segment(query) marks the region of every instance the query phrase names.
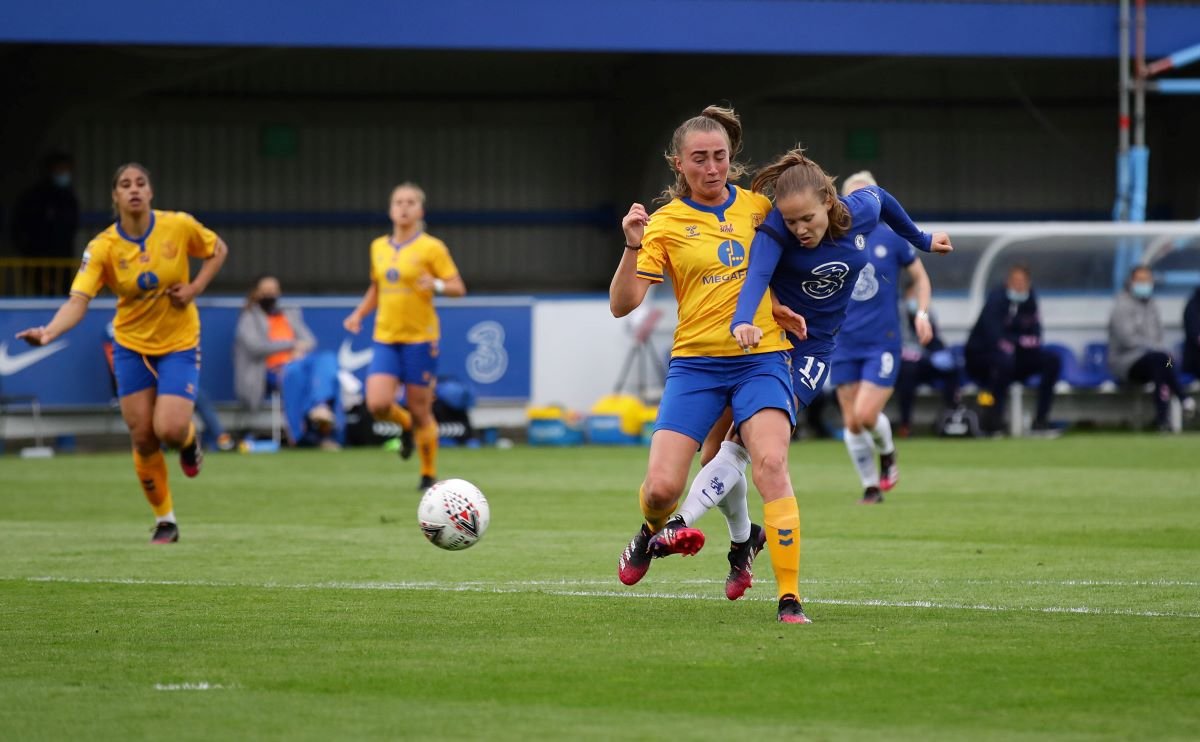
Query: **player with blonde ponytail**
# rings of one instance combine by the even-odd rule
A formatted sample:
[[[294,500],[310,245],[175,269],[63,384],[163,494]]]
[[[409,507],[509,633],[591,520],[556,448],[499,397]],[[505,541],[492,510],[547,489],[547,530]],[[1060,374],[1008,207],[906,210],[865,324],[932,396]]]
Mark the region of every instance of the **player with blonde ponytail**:
[[[758,229],[751,246],[748,270],[729,329],[737,345],[752,354],[766,342],[773,342],[776,324],[785,328],[793,346],[789,353],[797,410],[807,406],[823,388],[838,333],[857,277],[867,263],[866,236],[881,220],[920,250],[944,253],[953,250],[946,233],[926,234],[917,229],[898,202],[879,186],[867,186],[839,199],[833,178],[798,147],[756,173],[752,187],[756,192],[773,194],[775,205]],[[800,539],[798,507],[787,480],[788,493],[781,494],[782,484],[769,495],[760,478],[759,453],[754,453],[754,479],[763,496],[768,548],[774,565],[795,562],[796,570],[776,574],[780,594],[779,619],[784,622],[809,623],[799,602],[798,573]],[[752,451],[784,452],[780,480],[787,477],[786,457],[789,429],[778,424],[780,417],[765,409],[749,419],[741,430]],[[773,321],[765,327],[759,325],[759,308],[770,287]],[[736,475],[719,480],[723,491],[736,492]]]

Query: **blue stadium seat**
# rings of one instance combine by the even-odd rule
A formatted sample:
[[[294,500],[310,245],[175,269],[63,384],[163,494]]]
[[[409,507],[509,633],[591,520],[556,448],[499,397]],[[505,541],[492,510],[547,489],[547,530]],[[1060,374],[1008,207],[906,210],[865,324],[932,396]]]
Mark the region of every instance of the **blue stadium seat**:
[[[1173,360],[1177,367],[1179,377],[1181,384],[1187,387],[1196,382],[1197,377],[1183,370],[1182,365],[1182,361],[1184,353],[1185,342],[1181,341],[1175,348]]]
[[[975,384],[976,382],[968,376],[966,369],[965,352],[965,345],[961,344],[948,345],[947,348],[952,354],[958,371],[960,387],[970,384]]]
[[[1115,384],[1115,380],[1111,375],[1108,368],[1108,347],[1106,342],[1092,342],[1085,346],[1081,371],[1088,387],[1097,387],[1106,383]]]
[[[1043,348],[1054,353],[1061,359],[1061,372],[1060,379],[1074,388],[1089,389],[1097,387],[1102,383],[1103,379],[1097,380],[1094,375],[1085,373],[1075,354],[1068,346],[1058,343],[1046,343]]]

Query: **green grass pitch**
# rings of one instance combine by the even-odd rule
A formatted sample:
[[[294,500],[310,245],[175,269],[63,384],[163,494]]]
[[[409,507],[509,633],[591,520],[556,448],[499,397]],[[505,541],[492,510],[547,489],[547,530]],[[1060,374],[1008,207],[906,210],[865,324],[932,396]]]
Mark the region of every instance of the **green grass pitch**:
[[[1200,738],[1200,440],[1195,436],[1074,436],[1055,441],[900,442],[901,484],[881,507],[857,506],[857,481],[840,443],[794,445],[790,456],[803,519],[802,587],[812,626],[783,626],[774,621],[774,582],[765,552],[748,598],[733,604],[723,598],[727,534],[717,513],[701,522],[710,542],[697,557],[659,560],[639,587],[625,588],[615,578],[616,557],[640,521],[634,493],[644,471],[645,449],[443,450],[441,472],[475,481],[490,498],[492,527],[475,549],[451,554],[428,545],[416,525],[416,466],[380,451],[210,455],[200,479],[186,482],[171,465],[182,541],[166,548],[147,544],[151,519],[125,455],[76,455],[45,461],[0,458],[0,739],[173,739],[786,739],[1055,740]]]

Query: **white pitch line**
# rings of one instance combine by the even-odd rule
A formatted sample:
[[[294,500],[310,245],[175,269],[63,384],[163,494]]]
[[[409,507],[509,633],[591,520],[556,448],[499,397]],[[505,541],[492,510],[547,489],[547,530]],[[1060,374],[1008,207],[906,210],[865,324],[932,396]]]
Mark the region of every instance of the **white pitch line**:
[[[1167,580],[1020,580],[965,578],[866,578],[814,578],[802,580],[802,585],[857,586],[887,585],[920,586],[997,585],[1042,587],[1200,587],[1200,582]],[[466,580],[453,583],[462,586],[518,586],[522,587],[587,586],[607,587],[613,584],[611,579],[562,579],[548,580]],[[436,581],[386,581],[388,582],[317,583],[349,589],[362,589],[354,586],[380,585],[387,589],[418,589],[422,587],[437,589],[448,587],[447,583]],[[300,587],[294,584],[222,582],[218,581],[162,580],[152,584],[167,586],[172,585],[219,587],[223,586]],[[677,585],[703,585],[724,584],[724,580],[711,578],[687,579],[660,581],[656,584]],[[37,581],[55,581],[56,577],[0,577],[2,581],[22,580]],[[124,584],[125,578],[95,578],[108,584]],[[62,578],[68,580],[85,580],[93,578]],[[128,584],[144,584],[133,578]]]
[[[156,683],[153,688],[158,691],[197,691],[220,690],[235,687],[202,681],[194,683],[174,683],[168,684]]]
[[[658,592],[632,592],[611,590],[545,589],[557,584],[568,588],[572,582],[551,583],[546,581],[488,583],[480,582],[450,584],[433,581],[402,582],[245,583],[196,580],[153,580],[129,578],[79,578],[55,576],[0,578],[7,581],[48,582],[74,584],[102,584],[144,586],[237,587],[257,589],[313,590],[420,591],[508,594],[533,593],[574,597],[590,597],[636,599],[674,599],[726,601],[723,596],[707,594]],[[1008,606],[985,604],[947,603],[924,600],[841,599],[805,597],[804,603],[860,607],[915,608],[938,610],[963,610],[997,612],[1070,613],[1077,614],[1200,619],[1200,613],[1099,608],[1087,606]],[[769,595],[744,598],[753,601],[774,601]]]

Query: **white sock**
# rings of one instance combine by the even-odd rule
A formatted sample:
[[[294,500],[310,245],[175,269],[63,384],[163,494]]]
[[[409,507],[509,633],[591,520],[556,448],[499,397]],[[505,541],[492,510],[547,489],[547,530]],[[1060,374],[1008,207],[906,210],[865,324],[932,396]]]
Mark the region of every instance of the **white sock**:
[[[173,510],[162,516],[156,516],[156,524],[163,523],[163,522],[176,523],[176,518]]]
[[[682,517],[686,525],[692,526],[707,512],[718,505],[726,497],[737,480],[744,480],[744,471],[749,462],[749,453],[739,445],[730,441],[724,441],[715,457],[699,471],[692,483],[685,499],[677,514]]]
[[[865,430],[855,434],[847,430],[844,434],[844,442],[864,488],[879,486],[879,473],[875,453],[875,445],[871,433]]]
[[[719,501],[717,506],[726,518],[731,541],[735,543],[742,543],[748,540],[751,534],[751,523],[749,514],[747,497],[748,487],[744,473],[732,485],[728,486],[726,496]]]
[[[875,427],[871,431],[871,433],[880,453],[885,455],[893,453],[895,450],[892,430],[889,418],[881,411],[878,416]]]

